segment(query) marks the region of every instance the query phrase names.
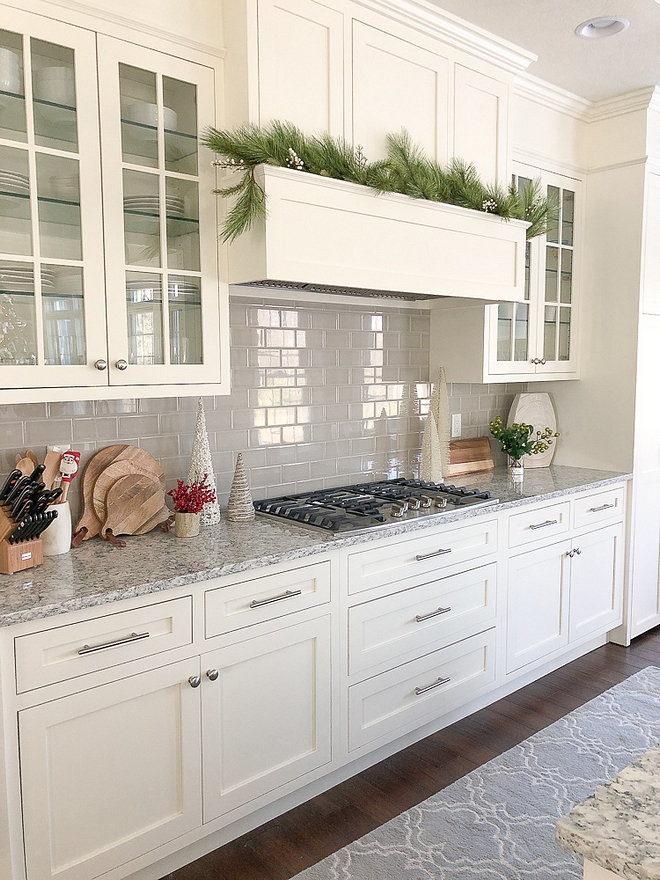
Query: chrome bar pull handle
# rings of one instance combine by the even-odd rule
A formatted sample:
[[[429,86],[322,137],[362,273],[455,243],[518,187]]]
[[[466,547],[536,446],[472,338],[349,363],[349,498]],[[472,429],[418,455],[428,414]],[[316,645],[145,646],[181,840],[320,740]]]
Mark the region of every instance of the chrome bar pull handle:
[[[136,633],[134,632],[128,636],[115,640],[92,646],[85,644],[78,652],[79,655],[84,655],[111,648],[124,645],[150,637],[150,632]]]
[[[450,547],[446,549],[440,549],[431,553],[427,554],[416,555],[416,561],[423,561],[432,558],[448,554],[452,552]]]
[[[599,512],[616,507],[614,503],[606,503],[596,507],[589,508],[589,512]]]
[[[553,525],[558,523],[558,519],[553,519],[551,520],[547,520],[543,522],[535,524],[532,524],[528,527],[532,530],[534,530],[542,528]]]
[[[259,600],[253,600],[250,604],[250,608],[254,609],[280,601],[297,596],[302,595],[302,590],[296,590],[292,591],[288,590],[285,593],[265,599]]]
[[[422,615],[416,615],[415,620],[418,622],[422,622],[427,620],[447,613],[451,611],[451,607],[439,607],[438,609],[432,612]]]
[[[421,695],[425,693],[443,685],[451,681],[452,680],[448,677],[444,678],[439,678],[434,682],[426,686],[422,687],[415,687],[415,695]]]

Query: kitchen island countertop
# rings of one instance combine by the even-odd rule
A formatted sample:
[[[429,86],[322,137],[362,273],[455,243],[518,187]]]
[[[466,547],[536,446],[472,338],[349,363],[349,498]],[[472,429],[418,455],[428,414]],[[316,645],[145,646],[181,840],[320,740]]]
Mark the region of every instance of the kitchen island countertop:
[[[217,526],[203,527],[198,538],[179,539],[158,529],[146,535],[126,538],[126,548],[116,548],[99,538],[91,539],[69,553],[45,559],[43,565],[11,575],[0,574],[0,626],[15,624],[151,593],[319,554],[331,549],[358,544],[484,515],[500,510],[566,496],[580,491],[598,488],[630,479],[630,474],[561,466],[527,469],[522,484],[512,484],[506,468],[456,478],[465,486],[489,490],[500,501],[497,505],[438,514],[363,533],[337,537],[288,522],[258,517],[250,525],[223,522]]]
[[[660,801],[660,745],[645,752],[640,759],[629,766],[559,820],[556,827],[556,839],[563,847],[577,853],[607,872],[602,876],[623,877],[632,880],[658,880],[660,876],[660,829],[657,818]]]

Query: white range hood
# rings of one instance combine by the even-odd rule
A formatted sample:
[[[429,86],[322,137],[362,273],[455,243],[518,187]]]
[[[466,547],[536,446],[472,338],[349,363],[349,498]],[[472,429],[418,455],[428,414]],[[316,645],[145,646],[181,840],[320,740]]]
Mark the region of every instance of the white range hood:
[[[395,194],[378,194],[370,188],[307,173],[270,166],[260,166],[255,173],[267,196],[267,216],[228,247],[228,280],[230,284],[260,284],[291,289],[390,295],[407,294],[412,298],[457,297],[494,301],[524,301],[525,221],[506,221],[494,215]]]

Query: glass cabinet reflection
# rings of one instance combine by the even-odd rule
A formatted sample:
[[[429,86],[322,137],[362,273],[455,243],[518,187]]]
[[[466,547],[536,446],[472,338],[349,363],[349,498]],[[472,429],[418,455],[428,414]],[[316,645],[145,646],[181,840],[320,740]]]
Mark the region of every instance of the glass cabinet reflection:
[[[203,364],[199,211],[197,85],[124,64],[119,64],[123,177],[124,248],[128,345],[128,363],[136,365],[179,364]]]

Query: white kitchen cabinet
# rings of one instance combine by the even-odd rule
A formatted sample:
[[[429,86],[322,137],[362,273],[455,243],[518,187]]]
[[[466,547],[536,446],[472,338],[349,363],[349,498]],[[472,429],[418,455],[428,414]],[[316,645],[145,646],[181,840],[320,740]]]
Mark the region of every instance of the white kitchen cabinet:
[[[604,633],[618,625],[622,618],[624,565],[623,512],[619,488],[572,499],[574,530],[568,532],[568,520],[564,517],[566,538],[558,542],[546,539],[554,537],[560,517],[558,505],[544,506],[533,513],[541,528],[527,535],[534,541],[527,552],[513,554],[508,562],[507,627],[507,673],[516,672],[590,636]],[[589,514],[601,519],[602,527],[589,530],[585,519]],[[510,534],[510,547],[521,546],[515,528]]]
[[[344,136],[344,104],[343,81],[344,47],[344,17],[342,11],[312,0],[258,0],[259,122],[263,125],[272,120],[287,120],[308,133],[328,132],[335,136]]]
[[[352,65],[353,99],[352,143],[361,145],[368,159],[372,161],[386,157],[386,135],[405,129],[413,142],[421,147],[427,156],[444,164],[449,156],[449,87],[452,65],[446,53],[430,51],[378,28],[354,20]]]
[[[217,391],[227,382],[226,292],[218,283],[214,180],[210,159],[199,150],[198,132],[216,121],[215,69],[205,63],[181,59],[79,28],[9,9],[2,24],[15,29],[0,32],[0,44],[17,59],[16,90],[4,98],[0,124],[0,309],[5,322],[0,343],[0,401],[124,397],[128,386],[140,387],[141,396],[198,393],[202,385]]]
[[[206,681],[202,700],[204,787],[204,821],[208,822],[291,781],[320,769],[331,760],[330,618],[327,614],[317,619],[280,627],[277,631],[222,648],[204,655],[202,665]]]
[[[183,661],[26,708],[18,713],[26,865],[28,880],[45,880],[56,877],[66,880],[89,880],[201,825],[201,766],[199,756],[200,729],[199,694],[187,681],[199,671],[199,659]]]
[[[540,178],[547,194],[556,199],[560,209],[559,218],[546,235],[533,238],[526,244],[524,278],[524,301],[476,306],[453,299],[434,304],[431,315],[432,352],[431,357],[432,375],[443,364],[449,381],[474,383],[536,381],[578,378],[577,323],[578,318],[580,238],[582,213],[580,180],[517,164],[515,179],[519,181]]]
[[[473,164],[484,182],[491,184],[497,181],[504,183],[507,179],[509,158],[508,154],[509,82],[505,79],[496,77],[493,70],[489,76],[462,63],[456,63],[454,70],[454,95],[453,156]]]

